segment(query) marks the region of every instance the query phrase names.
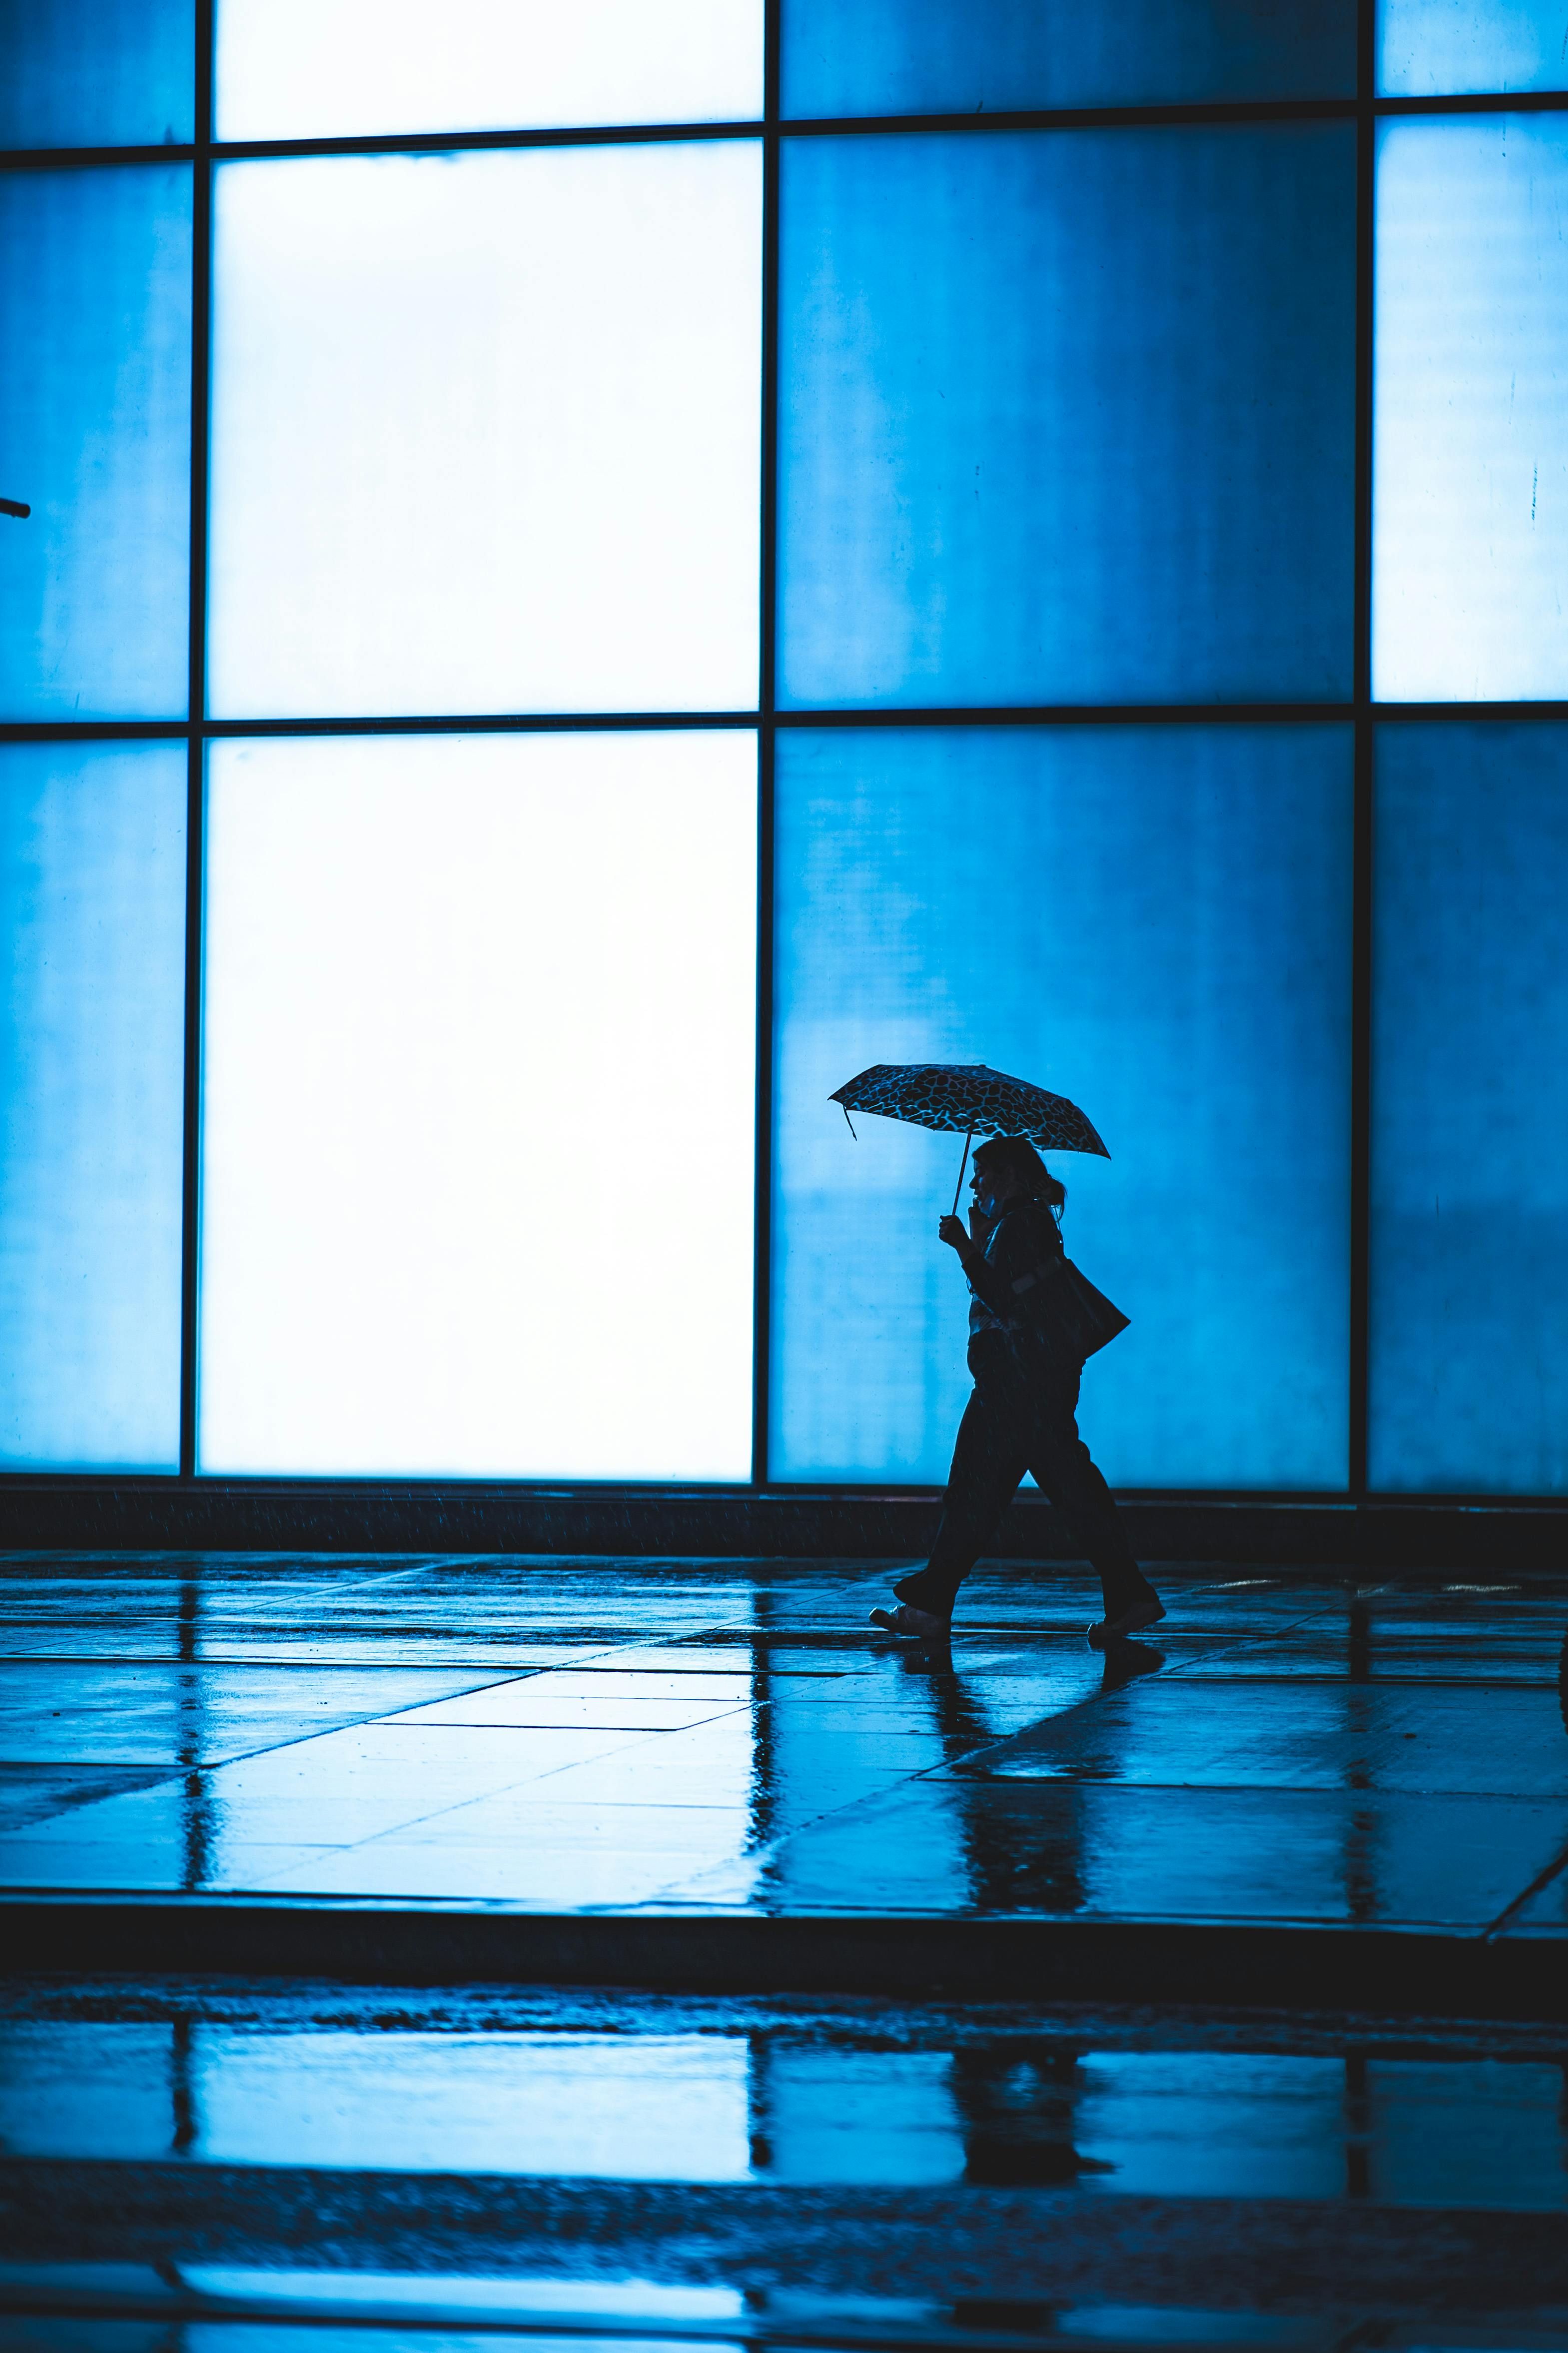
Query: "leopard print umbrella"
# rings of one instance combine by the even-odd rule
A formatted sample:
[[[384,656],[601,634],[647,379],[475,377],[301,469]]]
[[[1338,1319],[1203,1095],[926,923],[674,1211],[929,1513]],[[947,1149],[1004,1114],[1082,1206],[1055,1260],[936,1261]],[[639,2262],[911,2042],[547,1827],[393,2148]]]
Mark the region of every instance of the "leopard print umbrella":
[[[981,1065],[875,1065],[863,1071],[829,1097],[846,1108],[899,1119],[936,1130],[977,1134],[1025,1135],[1040,1149],[1078,1151],[1110,1157],[1107,1148],[1085,1115],[1069,1100]]]

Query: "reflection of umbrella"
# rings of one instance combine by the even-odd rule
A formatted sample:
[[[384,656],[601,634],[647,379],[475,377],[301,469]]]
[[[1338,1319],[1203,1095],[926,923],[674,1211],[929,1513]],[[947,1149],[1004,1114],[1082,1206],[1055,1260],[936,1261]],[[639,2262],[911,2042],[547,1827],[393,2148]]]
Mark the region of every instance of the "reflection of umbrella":
[[[1079,1151],[1110,1157],[1105,1145],[1086,1116],[1069,1100],[981,1065],[873,1065],[830,1096],[848,1112],[856,1110],[900,1119],[934,1130],[964,1133],[966,1140],[958,1185],[961,1191],[970,1143],[975,1134],[1022,1134],[1041,1149]]]

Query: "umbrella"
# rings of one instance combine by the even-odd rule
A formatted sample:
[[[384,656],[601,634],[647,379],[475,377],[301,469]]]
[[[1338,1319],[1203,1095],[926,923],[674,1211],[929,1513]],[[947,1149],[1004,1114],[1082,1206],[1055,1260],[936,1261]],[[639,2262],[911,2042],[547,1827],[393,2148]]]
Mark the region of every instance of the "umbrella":
[[[1025,1135],[1040,1149],[1079,1151],[1110,1157],[1104,1144],[1084,1113],[1066,1098],[982,1065],[872,1065],[831,1095],[848,1113],[856,1110],[904,1120],[933,1130],[965,1133],[965,1145],[954,1201],[955,1213],[971,1142],[976,1134]]]

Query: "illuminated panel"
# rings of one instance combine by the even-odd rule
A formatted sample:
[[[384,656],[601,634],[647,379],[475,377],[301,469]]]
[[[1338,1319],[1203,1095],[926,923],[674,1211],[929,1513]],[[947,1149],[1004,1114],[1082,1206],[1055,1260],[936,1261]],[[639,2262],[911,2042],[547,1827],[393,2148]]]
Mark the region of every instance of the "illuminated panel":
[[[216,100],[218,135],[226,140],[346,136],[405,132],[749,120],[761,117],[763,97],[763,0],[447,0],[437,10],[422,0],[221,0],[217,20]]]
[[[191,172],[188,164],[3,173],[0,186],[0,495],[32,507],[29,521],[0,517],[0,719],[181,719],[187,706],[191,248]]]
[[[216,175],[210,701],[220,716],[754,709],[757,692],[760,364],[760,153],[753,141],[228,164]]]
[[[982,1061],[1068,1094],[1089,1113],[1114,1157],[1061,1156],[1068,1250],[1133,1321],[1085,1374],[1084,1426],[1109,1477],[1136,1486],[1328,1488],[1346,1472],[1351,743],[1345,727],[1194,726],[785,731],[778,741],[772,1471],[782,1478],[942,1482],[964,1397],[967,1293],[955,1261],[935,1235],[958,1178],[963,1139],[868,1116],[852,1137],[830,1092],[875,1061]]]
[[[1568,640],[1563,620],[1568,570],[1568,120],[1546,115],[1385,123],[1381,130],[1378,165],[1374,427],[1373,691],[1382,701],[1458,701],[1557,698],[1568,692]]]
[[[14,148],[174,144],[194,140],[195,0],[0,0],[0,146]]]
[[[1568,1487],[1568,1187],[1562,1142],[1568,1091],[1568,964],[1563,955],[1563,907],[1568,904],[1568,732],[1554,724],[1492,725],[1384,725],[1377,737],[1370,1472],[1374,1485],[1411,1491],[1558,1493]]]
[[[1234,0],[788,0],[783,27],[784,112],[794,117],[974,112],[1144,103],[1352,96],[1355,89],[1355,0],[1292,0],[1292,5],[1234,5]]]
[[[1382,94],[1410,96],[1562,90],[1565,87],[1563,13],[1559,0],[1378,0],[1378,88]]]
[[[0,1064],[0,1460],[9,1467],[173,1472],[178,1468],[179,1426],[186,759],[183,745],[13,744],[0,746],[0,933],[4,939]]]
[[[1352,687],[1354,127],[1328,123],[804,138],[784,144],[781,262],[781,696],[791,705],[967,705],[1342,698]]]
[[[752,733],[675,732],[226,741],[210,752],[201,1333],[201,1467],[219,1471],[595,1478],[745,1478],[751,1449],[756,754]]]

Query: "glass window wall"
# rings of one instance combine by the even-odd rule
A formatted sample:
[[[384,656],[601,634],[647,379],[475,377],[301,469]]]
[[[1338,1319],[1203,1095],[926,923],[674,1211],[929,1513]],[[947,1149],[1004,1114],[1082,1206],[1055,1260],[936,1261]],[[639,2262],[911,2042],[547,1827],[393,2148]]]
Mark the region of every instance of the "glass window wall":
[[[1551,1164],[1568,549],[1562,337],[1568,143],[1560,28],[1532,0],[1289,0],[1289,5],[891,0],[456,0],[443,14],[370,0],[0,0],[0,904],[11,993],[0,1219],[0,1457],[11,1471],[924,1483],[941,1479],[964,1382],[963,1286],[932,1234],[957,1171],[953,1139],[870,1121],[854,1145],[826,1094],[871,1060],[981,1058],[1081,1099],[1115,1157],[1064,1161],[1071,1247],[1133,1321],[1085,1378],[1085,1427],[1116,1480],[1172,1492],[1557,1493],[1568,1367]]]

